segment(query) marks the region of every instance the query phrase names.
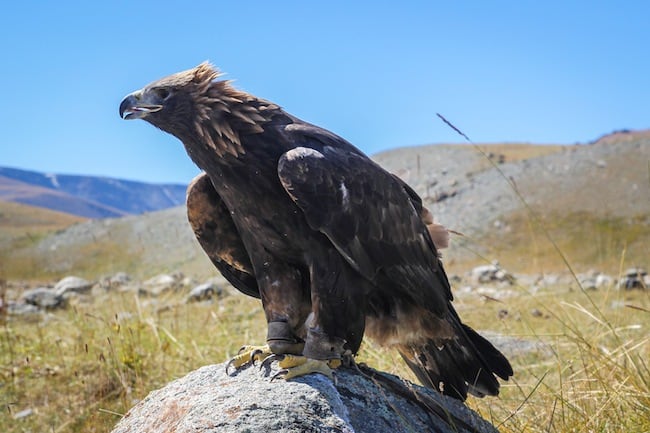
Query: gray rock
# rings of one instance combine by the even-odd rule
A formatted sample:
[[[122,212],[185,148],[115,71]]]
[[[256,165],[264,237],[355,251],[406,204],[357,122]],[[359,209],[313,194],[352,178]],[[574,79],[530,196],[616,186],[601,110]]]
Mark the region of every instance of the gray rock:
[[[24,292],[21,299],[24,303],[44,309],[51,309],[60,308],[65,306],[65,301],[62,295],[58,293],[55,289],[51,289],[46,287],[39,287],[37,288],[29,289]]]
[[[471,278],[473,282],[483,284],[493,282],[499,282],[514,283],[514,277],[505,270],[500,267],[498,262],[495,262],[489,265],[484,265],[473,268],[471,272]]]
[[[140,282],[136,282],[129,274],[120,271],[110,276],[106,276],[100,280],[100,284],[94,286],[91,292],[94,296],[104,294],[111,291],[125,292],[134,291],[137,293],[140,287]]]
[[[9,315],[18,316],[29,316],[39,314],[42,312],[37,306],[30,304],[20,302],[20,303],[10,301],[7,305],[7,311]]]
[[[15,419],[20,419],[25,418],[32,415],[34,413],[33,409],[29,408],[28,408],[14,414],[13,417]]]
[[[198,281],[197,280],[193,278],[188,276],[184,276],[179,282],[179,285],[183,287],[192,287],[197,285]]]
[[[114,287],[127,285],[131,280],[130,276],[124,272],[119,272],[114,275],[108,279],[109,286],[112,288]]]
[[[505,289],[490,287],[479,287],[472,291],[474,292],[472,293],[477,294],[491,300],[496,300],[498,301],[517,296],[518,292],[509,289]]]
[[[530,313],[533,317],[544,317],[548,318],[549,316],[544,314],[542,311],[536,308],[535,308],[531,310]]]
[[[624,275],[627,277],[636,277],[640,275],[642,276],[647,275],[647,271],[644,269],[639,267],[635,267],[633,268],[629,268],[625,271]]]
[[[583,289],[588,290],[594,290],[604,288],[613,285],[614,279],[607,275],[597,271],[591,271],[585,274],[579,274],[578,278]]]
[[[496,429],[459,401],[442,396],[438,393],[403,381],[399,378],[362,367],[363,373],[350,368],[337,371],[337,383],[318,373],[289,381],[280,379],[271,382],[270,378],[276,371],[274,366],[267,374],[254,367],[242,369],[230,376],[225,373],[225,364],[203,367],[151,393],[128,412],[114,429],[112,433],[134,433],[160,431],[180,433],[245,432],[334,432],[357,433],[432,432],[458,432],[495,433]]]
[[[217,285],[213,282],[206,282],[195,287],[191,290],[186,299],[186,302],[198,302],[207,300],[211,300],[213,297],[217,297],[221,296],[223,292],[222,288]]]
[[[625,271],[624,275],[621,279],[618,284],[619,289],[624,289],[628,290],[637,288],[642,289],[647,289],[648,287],[645,281],[648,274],[646,270],[642,268],[630,268]]]
[[[93,285],[93,283],[86,280],[82,278],[74,276],[68,276],[59,281],[54,287],[54,291],[59,295],[63,296],[69,293],[84,293],[90,291]]]
[[[597,287],[596,279],[593,277],[588,277],[584,278],[580,278],[580,284],[584,290],[595,290],[599,287]]]
[[[556,288],[559,286],[563,286],[570,285],[574,280],[572,275],[569,274],[547,273],[536,275],[535,286],[539,288]]]
[[[613,286],[614,282],[614,278],[608,275],[602,273],[598,273],[595,278],[596,287],[599,288],[604,288],[609,286]]]
[[[175,291],[179,289],[181,285],[180,282],[183,278],[183,274],[160,274],[143,282],[143,286],[140,290],[140,294],[151,296],[159,296],[164,293],[171,291]]]

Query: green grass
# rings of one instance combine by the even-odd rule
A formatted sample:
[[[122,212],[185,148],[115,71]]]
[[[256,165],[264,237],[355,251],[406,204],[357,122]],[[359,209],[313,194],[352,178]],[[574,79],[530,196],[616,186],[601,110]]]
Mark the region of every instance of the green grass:
[[[97,297],[94,302],[76,302],[66,310],[48,314],[42,321],[4,320],[0,342],[0,398],[5,414],[0,417],[0,432],[107,432],[123,414],[150,391],[203,365],[221,362],[233,355],[242,343],[264,341],[265,325],[259,302],[237,293],[212,303],[183,304],[181,294],[172,294],[162,299],[143,299],[131,293],[111,292]],[[473,327],[544,344],[547,349],[510,355],[516,375],[511,382],[505,383],[499,398],[469,399],[468,404],[505,432],[551,432],[556,431],[613,432],[650,431],[650,375],[647,361],[650,357],[648,326],[650,322],[650,296],[648,291],[620,291],[611,289],[589,293],[560,287],[542,289],[534,293],[523,287],[515,287],[515,295],[498,302],[476,295],[459,295],[455,304],[461,316]],[[374,367],[413,379],[396,352],[365,342],[358,360]],[[16,420],[12,416],[25,409],[33,409],[32,415]],[[499,310],[507,310],[509,315],[499,319]],[[541,310],[542,316],[530,314],[533,309]]]

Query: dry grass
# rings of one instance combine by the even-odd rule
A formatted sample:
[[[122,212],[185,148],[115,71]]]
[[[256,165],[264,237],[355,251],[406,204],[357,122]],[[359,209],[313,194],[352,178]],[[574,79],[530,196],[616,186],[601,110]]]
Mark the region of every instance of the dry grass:
[[[492,163],[515,162],[553,154],[566,150],[567,145],[553,145],[549,144],[545,145],[532,145],[529,143],[493,143],[480,145],[481,149],[485,152],[489,159],[479,159],[478,166],[472,168],[472,171],[480,171],[492,167]],[[456,144],[455,147],[463,146],[475,150],[475,146],[471,144]]]
[[[142,299],[131,293],[111,293],[95,295],[95,302],[77,302],[66,310],[48,315],[36,322],[12,320],[4,323],[0,340],[0,399],[6,416],[0,417],[0,431],[108,432],[122,414],[150,391],[203,365],[227,360],[243,342],[262,342],[265,335],[263,315],[258,301],[236,294],[212,303],[184,304],[179,293],[160,299]],[[608,290],[589,293],[564,287],[543,288],[533,293],[526,287],[514,287],[511,296],[497,302],[488,298],[469,294],[459,295],[455,303],[460,314],[471,326],[542,344],[543,349],[509,353],[516,373],[513,381],[504,384],[500,398],[470,399],[468,404],[505,432],[547,432],[556,431],[613,432],[650,431],[650,386],[648,328],[650,321],[650,292]],[[414,379],[395,352],[365,343],[358,360],[371,366]],[[12,418],[25,409],[32,409],[32,415],[17,419]]]
[[[522,211],[501,219],[502,227],[475,238],[464,236],[456,236],[452,238],[452,247],[463,251],[455,255],[454,266],[468,268],[497,258],[503,267],[519,272],[535,274],[553,272],[568,272],[566,264],[556,248],[557,246],[573,267],[584,271],[592,269],[616,275],[623,270],[621,266],[647,266],[647,259],[650,255],[650,219],[646,214],[635,217],[599,217],[584,213],[563,214],[553,213],[540,219],[542,227]]]
[[[36,245],[45,236],[57,230],[61,230],[73,224],[81,222],[86,219],[67,214],[36,207],[15,203],[0,201],[0,277],[6,277],[8,273],[15,278],[34,278],[34,269],[40,269],[39,264],[34,262],[34,258],[29,255],[23,255],[16,252],[26,250]],[[41,277],[46,275],[37,275]]]
[[[235,353],[243,341],[263,341],[265,334],[263,316],[259,303],[245,296],[229,296],[213,304],[183,304],[180,295],[154,300],[142,300],[132,293],[106,293],[91,303],[80,302],[64,311],[47,315],[40,321],[5,321],[0,340],[0,374],[3,384],[0,388],[0,398],[5,414],[0,417],[0,432],[46,431],[105,432],[138,400],[154,389],[205,364],[223,361]],[[16,414],[30,408],[34,414],[18,419],[13,419]]]
[[[650,346],[648,342],[648,325],[650,321],[650,299],[647,292],[630,292],[610,291],[589,293],[578,290],[572,292],[553,290],[530,294],[522,287],[519,296],[494,307],[509,311],[508,318],[504,320],[504,333],[543,343],[546,349],[539,352],[513,356],[516,374],[512,384],[505,385],[499,400],[475,400],[469,404],[503,431],[514,432],[545,432],[558,431],[611,432],[650,431],[650,372],[646,361],[650,356]],[[472,312],[471,322],[482,323]],[[530,314],[533,309],[542,312],[542,316]]]
[[[29,233],[33,235],[38,235],[66,227],[72,224],[86,220],[85,218],[73,216],[69,214],[53,211],[46,209],[4,201],[0,201],[0,225],[3,238],[14,237],[21,237]]]

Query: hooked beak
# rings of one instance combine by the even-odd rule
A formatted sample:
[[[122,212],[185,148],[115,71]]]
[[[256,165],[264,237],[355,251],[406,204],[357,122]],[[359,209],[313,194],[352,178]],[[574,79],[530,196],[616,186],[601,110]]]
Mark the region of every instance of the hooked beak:
[[[142,90],[139,90],[126,96],[121,103],[119,109],[120,117],[126,120],[145,118],[148,114],[160,111],[164,105],[147,103],[145,95]]]

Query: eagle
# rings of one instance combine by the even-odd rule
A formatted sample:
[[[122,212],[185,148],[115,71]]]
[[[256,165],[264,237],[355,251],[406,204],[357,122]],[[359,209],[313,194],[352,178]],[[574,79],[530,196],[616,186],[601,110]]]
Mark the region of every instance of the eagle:
[[[329,375],[358,352],[364,335],[383,346],[395,348],[424,385],[463,401],[469,393],[476,396],[497,395],[500,387],[497,376],[505,381],[514,374],[510,363],[498,349],[461,321],[452,304],[453,296],[433,235],[440,232],[418,194],[401,179],[385,170],[349,142],[327,130],[294,117],[276,104],[238,89],[207,61],[196,67],[162,78],[126,96],[118,107],[122,119],[142,119],[181,140],[189,157],[203,172],[189,184],[187,195],[187,215],[195,236],[213,264],[234,287],[245,294],[261,299],[267,323],[266,344],[244,346],[228,365],[237,369],[260,360],[278,360],[284,379],[320,372]]]

